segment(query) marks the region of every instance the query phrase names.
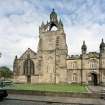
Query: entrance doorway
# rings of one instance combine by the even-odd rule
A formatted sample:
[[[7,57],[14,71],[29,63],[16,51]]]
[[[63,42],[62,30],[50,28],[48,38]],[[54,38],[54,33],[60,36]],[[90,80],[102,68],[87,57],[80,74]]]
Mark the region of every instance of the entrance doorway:
[[[31,76],[29,74],[27,77],[27,83],[31,83]]]
[[[96,86],[97,84],[98,86],[97,74],[95,73],[91,73],[91,75],[92,85]]]

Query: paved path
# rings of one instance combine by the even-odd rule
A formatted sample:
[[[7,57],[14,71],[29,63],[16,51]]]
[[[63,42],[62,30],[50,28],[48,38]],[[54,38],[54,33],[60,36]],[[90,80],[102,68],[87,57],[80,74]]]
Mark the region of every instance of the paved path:
[[[102,89],[105,89],[105,87],[99,86],[88,86],[88,90],[94,93],[100,93]]]
[[[40,102],[29,101],[15,100],[5,100],[1,102],[0,101],[0,105],[87,105],[85,104],[68,104],[58,103],[54,103]],[[93,104],[87,104],[90,105],[95,105]]]
[[[0,105],[47,105],[45,103],[39,102],[28,101],[16,100],[2,100],[4,101],[0,102]]]
[[[71,105],[69,104],[74,105],[72,104],[77,105],[105,105],[105,100],[100,99],[96,99],[84,98],[78,98],[64,97],[60,97],[56,96],[58,97],[54,96],[42,96],[28,95],[21,95],[15,94],[17,95],[13,94],[15,95],[11,94],[7,97],[7,100],[14,100],[27,101],[25,100],[30,101],[37,102],[52,103],[61,103],[61,105],[66,104]]]

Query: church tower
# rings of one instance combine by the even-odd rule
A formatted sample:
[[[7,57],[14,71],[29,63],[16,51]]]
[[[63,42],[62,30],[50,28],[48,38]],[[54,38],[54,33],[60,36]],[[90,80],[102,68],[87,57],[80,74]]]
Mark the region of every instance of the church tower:
[[[65,83],[66,81],[67,74],[66,76],[67,71],[66,71],[67,69],[66,60],[68,52],[67,47],[66,40],[66,36],[64,32],[63,24],[60,18],[58,21],[57,13],[53,10],[55,9],[53,9],[50,15],[50,21],[45,24],[44,23],[43,21],[41,25],[39,28],[39,37],[38,52],[38,56],[40,67],[40,74],[42,75],[40,79],[40,82],[53,83]]]

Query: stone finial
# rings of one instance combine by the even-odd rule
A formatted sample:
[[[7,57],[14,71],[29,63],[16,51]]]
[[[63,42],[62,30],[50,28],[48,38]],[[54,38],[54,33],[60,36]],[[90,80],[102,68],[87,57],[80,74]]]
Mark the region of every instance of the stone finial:
[[[104,42],[103,38],[102,37],[102,42]]]
[[[42,21],[41,27],[44,27],[44,22]]]
[[[83,45],[85,45],[85,41],[83,41]]]
[[[17,55],[16,54],[15,59],[17,59]]]
[[[52,11],[55,12],[54,8],[53,7]]]
[[[59,26],[62,27],[63,27],[63,24],[60,18],[59,22]]]

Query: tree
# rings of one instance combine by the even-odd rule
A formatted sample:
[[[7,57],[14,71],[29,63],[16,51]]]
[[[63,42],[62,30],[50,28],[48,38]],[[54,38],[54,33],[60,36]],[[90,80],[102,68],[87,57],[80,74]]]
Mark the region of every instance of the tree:
[[[0,79],[2,77],[7,78],[11,78],[13,75],[13,73],[8,67],[4,66],[2,67],[0,67]]]

